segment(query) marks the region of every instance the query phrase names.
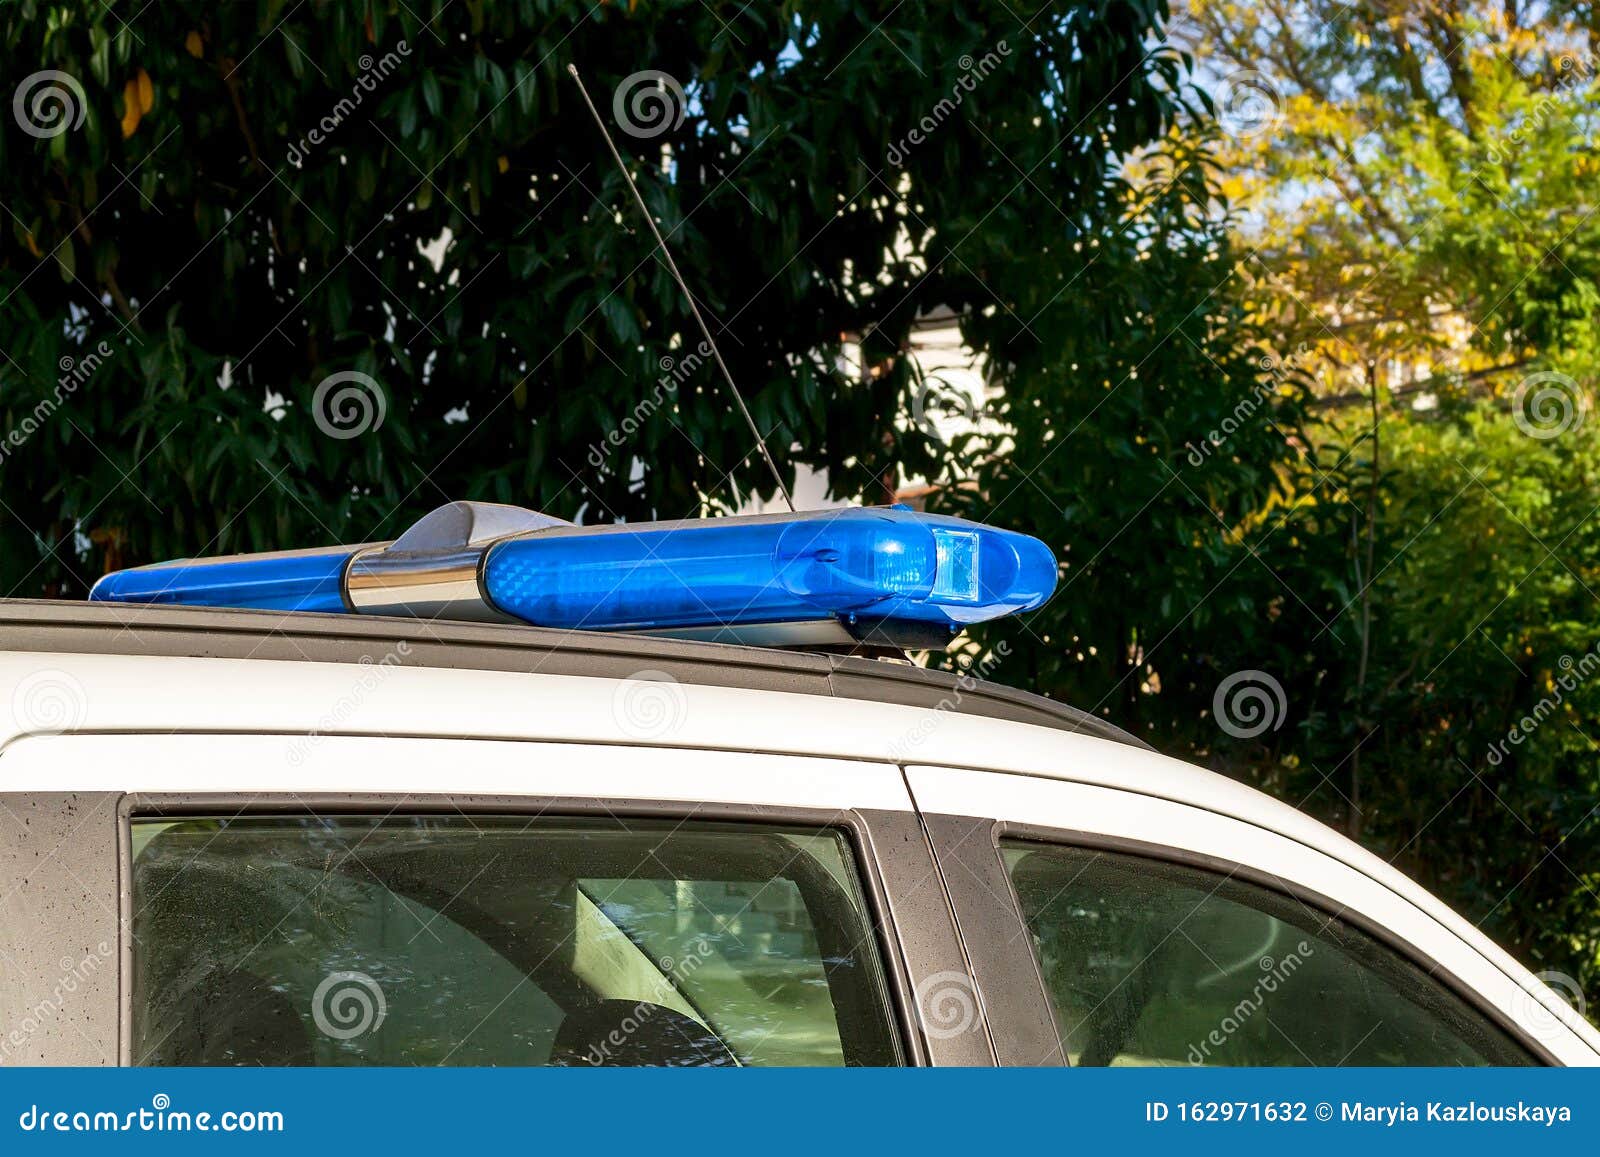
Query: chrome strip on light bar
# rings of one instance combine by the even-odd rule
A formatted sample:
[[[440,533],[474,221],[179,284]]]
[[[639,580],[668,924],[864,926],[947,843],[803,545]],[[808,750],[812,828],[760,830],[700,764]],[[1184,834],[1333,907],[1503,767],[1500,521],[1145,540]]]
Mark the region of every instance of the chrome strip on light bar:
[[[496,623],[522,623],[520,619],[499,612],[485,599],[478,575],[487,546],[507,536],[572,525],[563,520],[515,506],[458,500],[432,511],[393,542],[360,551],[352,557],[344,572],[343,594],[350,607],[356,612]]]

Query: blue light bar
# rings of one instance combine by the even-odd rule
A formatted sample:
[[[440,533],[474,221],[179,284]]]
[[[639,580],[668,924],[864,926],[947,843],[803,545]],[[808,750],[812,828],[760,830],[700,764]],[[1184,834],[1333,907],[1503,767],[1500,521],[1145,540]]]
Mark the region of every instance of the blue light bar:
[[[341,593],[344,568],[360,548],[336,547],[317,550],[275,552],[197,560],[179,560],[110,573],[98,580],[89,593],[90,601],[168,604],[291,611],[342,612],[349,610]]]
[[[657,632],[751,642],[817,645],[866,641],[918,647],[938,644],[963,627],[1042,606],[1056,587],[1056,562],[1049,548],[1033,537],[897,506],[582,528],[518,508],[455,502],[432,513],[392,543],[165,563],[107,575],[90,592],[91,600],[303,611],[354,612],[527,623],[552,628]]]
[[[523,621],[551,627],[621,630],[855,619],[931,624],[957,631],[963,626],[1039,607],[1054,590],[1057,568],[1051,551],[1037,539],[956,519],[893,508],[853,509],[778,516],[736,517],[695,522],[553,529],[492,544],[482,567],[482,588],[494,606]]]

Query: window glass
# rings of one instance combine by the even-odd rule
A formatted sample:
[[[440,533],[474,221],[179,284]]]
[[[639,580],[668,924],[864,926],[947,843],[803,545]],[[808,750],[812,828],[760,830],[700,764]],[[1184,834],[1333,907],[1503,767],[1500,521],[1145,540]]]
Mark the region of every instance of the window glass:
[[[1214,873],[1133,856],[1035,843],[1009,842],[1002,849],[1037,954],[1066,1056],[1072,1064],[1284,1066],[1516,1065],[1533,1063],[1526,1051],[1418,967],[1353,927],[1285,896]]]
[[[749,825],[451,816],[252,817],[133,821],[134,1056],[142,1064],[393,1065],[829,1065],[898,1063],[873,936],[847,842],[836,833]]]

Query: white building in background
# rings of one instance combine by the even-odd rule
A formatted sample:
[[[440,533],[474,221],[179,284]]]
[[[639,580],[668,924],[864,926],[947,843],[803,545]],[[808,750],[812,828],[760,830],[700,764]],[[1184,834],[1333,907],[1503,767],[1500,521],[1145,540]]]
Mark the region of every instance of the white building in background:
[[[927,433],[946,442],[960,435],[977,431],[998,442],[1006,436],[1005,426],[991,416],[991,404],[999,395],[987,386],[984,359],[963,342],[957,314],[942,307],[919,318],[910,331],[909,351],[924,386],[912,403],[910,415],[901,418],[900,425],[920,424]],[[875,504],[885,501],[887,494],[863,490],[843,497],[830,497],[827,471],[802,468],[796,476],[793,498],[798,509],[832,509],[860,503]],[[903,474],[896,480],[895,499],[921,508],[932,488],[926,478]],[[777,497],[768,502],[755,498],[741,505],[738,514],[773,513],[786,509]],[[845,369],[859,377],[863,373],[858,344],[847,341],[841,352]]]

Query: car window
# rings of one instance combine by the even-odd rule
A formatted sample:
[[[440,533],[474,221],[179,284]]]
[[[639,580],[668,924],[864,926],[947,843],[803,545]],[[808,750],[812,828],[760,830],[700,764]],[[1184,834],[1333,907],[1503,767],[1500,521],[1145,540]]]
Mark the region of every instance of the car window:
[[[133,1059],[142,1064],[393,1065],[802,1065],[891,1064],[900,1060],[872,930],[846,838],[835,832],[734,824],[538,819],[459,815],[194,818],[133,820]]]
[[[1423,970],[1343,920],[1323,914],[1287,896],[1216,873],[1119,853],[1016,841],[1001,847],[1049,993],[1064,1053],[1071,1064],[1272,1066],[1517,1065],[1533,1063],[1528,1053]]]

